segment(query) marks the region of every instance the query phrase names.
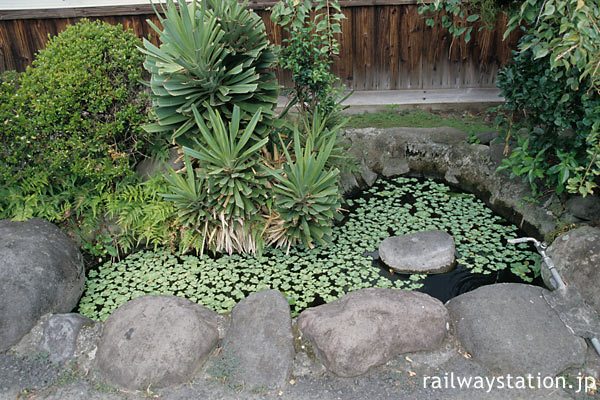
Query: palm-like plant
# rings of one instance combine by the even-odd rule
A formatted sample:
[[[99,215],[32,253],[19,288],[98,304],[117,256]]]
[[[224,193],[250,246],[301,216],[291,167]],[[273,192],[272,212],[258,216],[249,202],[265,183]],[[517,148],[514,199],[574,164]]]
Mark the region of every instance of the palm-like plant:
[[[267,144],[268,138],[264,138],[257,142],[249,142],[261,115],[261,110],[257,111],[243,131],[240,127],[241,117],[241,109],[235,105],[231,121],[227,127],[218,111],[208,108],[211,130],[195,107],[193,111],[203,144],[195,139],[196,144],[195,148],[183,147],[184,154],[198,159],[200,164],[214,183],[214,192],[209,195],[218,213],[223,213],[226,219],[250,217],[255,214],[267,195],[265,187],[266,179],[264,175],[260,174],[259,162],[260,150]]]
[[[178,212],[178,220],[186,237],[184,250],[192,247],[201,251],[206,247],[216,252],[259,252],[262,245],[261,233],[263,222],[261,212],[264,204],[268,203],[268,185],[266,177],[261,173],[260,154],[268,139],[264,138],[257,142],[250,141],[262,113],[258,110],[244,129],[240,129],[241,109],[235,105],[231,118],[227,128],[219,112],[208,107],[210,129],[196,108],[192,108],[202,142],[196,139],[194,147],[182,147],[185,157],[187,178],[173,172],[165,177],[171,185],[171,194],[162,195],[167,200],[175,202]],[[190,157],[196,159],[201,172],[197,175],[192,168]]]
[[[294,130],[294,160],[284,145],[284,151],[288,162],[284,165],[282,170],[270,172],[277,179],[274,188],[277,197],[274,210],[284,221],[283,227],[285,231],[288,247],[300,242],[312,248],[315,244],[324,244],[328,241],[331,234],[331,227],[336,211],[340,206],[340,195],[337,183],[337,177],[340,172],[336,169],[326,169],[326,163],[336,143],[337,138],[333,134],[327,141],[322,143],[315,156],[314,138],[309,134],[303,149],[301,144],[299,131],[297,126]]]
[[[214,221],[213,217],[210,211],[211,207],[209,195],[211,191],[211,184],[210,180],[206,178],[206,174],[202,170],[196,175],[189,157],[185,154],[185,172],[188,176],[184,179],[182,174],[175,171],[167,165],[168,173],[164,175],[165,179],[169,184],[170,193],[160,194],[165,200],[173,202],[177,210],[177,224],[179,225],[182,235],[182,251],[185,252],[190,248],[198,249],[202,252],[207,242],[207,236]]]
[[[183,144],[190,144],[193,137],[198,133],[192,109],[196,107],[205,121],[209,122],[208,107],[216,108],[226,119],[232,118],[233,106],[240,107],[242,124],[246,124],[259,109],[263,110],[260,124],[255,130],[255,141],[263,139],[273,122],[278,90],[274,74],[270,69],[274,65],[275,59],[267,40],[264,24],[260,18],[246,7],[246,2],[240,4],[234,0],[205,0],[200,3],[196,0],[188,4],[183,0],[167,0],[166,6],[161,6],[166,19],[158,14],[163,30],[148,22],[160,34],[161,46],[157,47],[144,39],[145,67],[151,74],[150,86],[155,104],[154,110],[157,122],[146,127],[147,131],[172,133],[171,138]]]

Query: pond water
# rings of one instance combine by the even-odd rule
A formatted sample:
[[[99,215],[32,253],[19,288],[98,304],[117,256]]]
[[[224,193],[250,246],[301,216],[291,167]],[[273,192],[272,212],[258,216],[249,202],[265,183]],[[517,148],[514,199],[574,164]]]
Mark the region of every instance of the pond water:
[[[130,299],[146,294],[165,294],[182,296],[220,312],[227,312],[239,301],[250,294],[265,288],[277,289],[287,297],[294,315],[309,307],[332,301],[351,291],[368,287],[377,287],[419,290],[445,301],[454,296],[488,283],[533,280],[533,271],[539,264],[539,255],[526,244],[510,245],[506,240],[524,235],[518,229],[493,212],[472,194],[457,192],[445,184],[430,179],[400,178],[378,181],[374,186],[357,197],[346,199],[344,220],[333,228],[332,244],[312,249],[294,248],[287,253],[281,249],[266,249],[262,258],[250,255],[237,255],[216,257],[178,256],[167,249],[140,251],[119,262],[108,262],[89,272],[85,291],[79,306],[79,312],[92,318],[103,320],[116,308]],[[442,229],[453,236],[457,253],[457,268],[453,271],[437,275],[407,275],[393,274],[374,257],[380,242],[388,236],[412,233],[429,229]]]

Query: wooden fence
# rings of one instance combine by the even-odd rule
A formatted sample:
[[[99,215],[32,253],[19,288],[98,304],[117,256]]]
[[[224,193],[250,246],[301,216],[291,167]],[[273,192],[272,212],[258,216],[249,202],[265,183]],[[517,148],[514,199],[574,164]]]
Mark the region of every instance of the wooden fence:
[[[480,88],[494,87],[497,72],[509,59],[518,39],[518,33],[512,33],[506,41],[502,40],[506,19],[501,16],[493,30],[474,30],[471,41],[467,44],[460,40],[455,40],[437,23],[432,27],[426,26],[424,17],[418,14],[417,0],[351,0],[341,2],[346,19],[342,21],[340,41],[340,54],[335,61],[333,69],[347,87],[357,90]],[[119,23],[141,37],[148,37],[152,32],[151,39],[156,45],[158,35],[147,25],[146,20],[159,21],[149,6],[116,6],[52,10],[0,11],[0,72],[9,69],[23,71],[33,60],[37,51],[45,46],[49,36],[53,36],[82,18],[99,19],[112,24]],[[283,36],[280,28],[271,23],[267,8],[273,1],[251,1],[249,6],[263,18],[270,41],[280,45]],[[291,86],[290,75],[277,70],[279,82],[287,87]]]

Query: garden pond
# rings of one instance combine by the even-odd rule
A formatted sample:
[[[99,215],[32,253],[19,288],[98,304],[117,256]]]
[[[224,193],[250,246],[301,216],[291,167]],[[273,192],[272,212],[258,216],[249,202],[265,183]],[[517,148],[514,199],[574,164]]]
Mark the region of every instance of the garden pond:
[[[84,294],[80,301],[78,312],[95,320],[103,320],[118,307],[133,298],[148,294],[183,296],[221,313],[230,311],[235,304],[252,293],[267,288],[277,289],[287,297],[294,315],[307,308],[333,301],[347,293],[361,288],[376,287],[420,290],[444,301],[485,284],[501,282],[533,282],[539,271],[540,257],[528,244],[510,245],[506,239],[523,236],[522,232],[496,214],[474,195],[456,191],[445,183],[423,178],[398,177],[379,181],[358,196],[345,199],[344,219],[334,227],[331,245],[312,248],[266,249],[261,257],[253,255],[210,256],[178,255],[167,249],[143,250],[132,254],[120,261],[109,261],[89,271]],[[431,229],[444,230],[454,237],[456,251],[457,269],[443,274],[431,275],[393,273],[378,260],[377,249],[381,241],[390,236],[401,235]]]

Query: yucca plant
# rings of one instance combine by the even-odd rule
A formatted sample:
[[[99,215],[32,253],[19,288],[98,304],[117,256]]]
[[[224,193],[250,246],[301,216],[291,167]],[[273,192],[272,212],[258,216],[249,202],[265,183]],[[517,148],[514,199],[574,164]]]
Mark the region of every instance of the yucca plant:
[[[202,252],[206,247],[216,252],[259,252],[262,247],[263,206],[269,203],[271,194],[266,176],[262,172],[260,161],[260,153],[269,139],[265,138],[255,143],[250,140],[261,117],[261,110],[257,111],[244,129],[241,128],[241,109],[235,105],[227,128],[219,112],[208,107],[210,129],[196,108],[192,108],[200,139],[194,138],[195,147],[183,146],[186,168],[179,174],[173,171],[165,177],[169,183],[172,193],[163,195],[165,199],[174,202],[178,210],[178,221],[184,235],[184,251],[193,248]],[[199,165],[199,174],[194,171],[191,158]]]
[[[208,106],[215,109],[226,119],[231,119],[234,105],[240,107],[241,125],[247,125],[257,110],[262,109],[261,121],[254,132],[256,142],[266,136],[273,122],[278,92],[275,76],[271,69],[274,65],[275,58],[269,46],[264,24],[260,18],[246,7],[246,2],[240,4],[235,0],[194,0],[188,4],[183,0],[167,0],[166,5],[161,7],[166,19],[157,13],[163,27],[162,31],[150,21],[147,22],[160,34],[161,46],[157,47],[144,39],[145,68],[151,73],[150,85],[155,106],[154,111],[157,122],[146,126],[147,131],[171,134],[171,139],[176,140],[181,144],[189,145],[198,132],[192,111],[194,107],[209,124]]]
[[[303,135],[301,135],[304,144],[310,138],[312,141],[315,151],[325,147],[329,141],[333,141],[334,144],[326,163],[326,168],[335,167],[341,169],[346,168],[351,169],[355,168],[355,161],[344,146],[342,137],[340,133],[342,128],[348,121],[351,117],[336,114],[336,124],[332,124],[331,116],[318,105],[312,114],[303,114],[302,119]]]
[[[170,193],[162,193],[160,194],[165,200],[173,202],[177,211],[177,219],[176,223],[180,227],[182,252],[186,252],[190,248],[194,248],[202,253],[207,243],[207,237],[212,228],[215,223],[211,210],[211,204],[209,195],[212,189],[210,180],[206,178],[206,174],[201,170],[197,175],[194,170],[191,162],[188,156],[184,154],[185,172],[178,173],[167,165],[168,173],[164,174],[165,179],[169,184]],[[187,174],[187,177],[182,177],[183,173]]]
[[[210,195],[212,203],[218,213],[222,213],[226,219],[237,218],[247,218],[257,213],[261,203],[264,203],[268,195],[266,188],[266,178],[262,173],[259,160],[260,156],[260,151],[268,141],[268,137],[256,142],[249,142],[262,113],[258,110],[243,131],[240,126],[241,118],[241,109],[235,105],[228,128],[218,111],[208,108],[210,125],[212,129],[207,125],[197,109],[193,106],[193,112],[203,144],[195,138],[196,147],[192,148],[184,146],[183,150],[184,154],[197,159],[202,167],[213,182],[214,190]]]
[[[322,144],[315,155],[314,138],[309,135],[303,147],[301,143],[299,129],[295,127],[293,136],[294,150],[294,159],[284,145],[283,150],[288,161],[281,170],[270,172],[275,178],[274,190],[277,196],[274,206],[274,210],[284,222],[283,226],[288,247],[301,242],[311,248],[316,244],[324,244],[328,242],[331,234],[331,227],[335,214],[340,207],[340,194],[337,182],[339,170],[334,168],[326,169],[326,163],[337,140],[334,135]]]

